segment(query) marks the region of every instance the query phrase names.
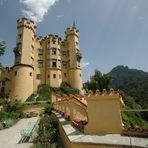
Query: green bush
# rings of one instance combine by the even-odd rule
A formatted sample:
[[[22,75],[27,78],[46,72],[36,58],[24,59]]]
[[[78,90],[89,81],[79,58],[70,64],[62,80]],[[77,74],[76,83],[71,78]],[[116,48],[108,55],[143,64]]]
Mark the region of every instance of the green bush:
[[[4,106],[4,110],[0,111],[0,129],[6,128],[11,126],[17,122],[20,118],[24,117],[24,115],[22,111],[20,111],[21,105],[21,103],[19,101],[11,99],[0,99],[1,106],[2,105]]]
[[[64,82],[62,82],[60,86],[61,87],[56,88],[58,87],[52,87],[49,85],[40,85],[38,88],[37,92],[35,92],[29,97],[28,98],[26,101],[27,102],[35,102],[33,103],[37,104],[41,101],[50,101],[51,99],[51,95],[53,92],[56,93],[63,95],[64,94],[78,94],[81,92],[77,89],[75,89],[71,87],[68,83]]]
[[[34,139],[34,143],[33,147],[36,148],[45,148],[43,147],[50,148],[60,148],[59,143],[57,141],[58,134],[57,129],[57,120],[56,122],[55,118],[52,113],[52,108],[49,104],[46,108],[44,113],[41,118],[39,125],[38,132],[38,136]]]

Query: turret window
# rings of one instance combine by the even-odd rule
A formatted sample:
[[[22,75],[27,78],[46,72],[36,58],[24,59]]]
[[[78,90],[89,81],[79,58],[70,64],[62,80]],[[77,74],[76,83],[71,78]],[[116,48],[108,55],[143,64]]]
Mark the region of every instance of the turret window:
[[[38,49],[38,55],[41,56],[43,55],[43,50],[42,49]]]
[[[56,78],[56,74],[53,74],[53,78]]]
[[[53,44],[57,43],[56,42],[56,40],[54,39],[52,39]]]
[[[59,74],[59,79],[61,79],[61,74]]]
[[[15,71],[14,73],[15,77],[17,75],[17,71]]]
[[[67,76],[65,72],[64,75],[65,78]]]
[[[67,61],[62,61],[62,64],[63,68],[67,68],[69,65]]]
[[[54,48],[52,48],[52,55],[56,55],[56,49]]]
[[[29,75],[32,76],[32,72],[30,72]]]
[[[66,57],[70,54],[69,53],[68,51],[64,51],[63,49],[62,54],[63,55],[61,56]]]
[[[36,79],[41,79],[41,74],[37,74],[36,77]]]
[[[52,59],[52,67],[57,67],[57,60],[56,59]]]
[[[38,60],[38,68],[42,68],[43,66],[43,61],[42,60]]]
[[[2,86],[6,85],[5,84],[5,81],[2,81]]]

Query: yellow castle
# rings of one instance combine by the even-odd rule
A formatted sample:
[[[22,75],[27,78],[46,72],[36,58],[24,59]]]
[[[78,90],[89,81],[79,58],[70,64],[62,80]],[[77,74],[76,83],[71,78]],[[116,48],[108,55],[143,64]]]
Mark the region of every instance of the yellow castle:
[[[73,88],[82,89],[82,74],[80,66],[81,54],[79,48],[79,30],[75,26],[66,29],[65,34],[65,39],[63,40],[57,35],[50,34],[44,37],[38,36],[36,34],[36,24],[31,20],[25,18],[17,20],[17,33],[16,46],[14,49],[15,60],[14,61],[14,66],[10,68],[1,68],[0,73],[0,91],[1,95],[9,96],[11,98],[17,99],[23,101],[25,101],[33,92],[37,90],[39,84],[49,84],[53,87],[59,87],[62,82],[66,82],[72,86]]]

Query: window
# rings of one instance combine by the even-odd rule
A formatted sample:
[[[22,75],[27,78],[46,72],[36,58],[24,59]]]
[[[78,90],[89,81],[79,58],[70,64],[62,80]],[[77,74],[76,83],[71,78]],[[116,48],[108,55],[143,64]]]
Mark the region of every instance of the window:
[[[52,41],[54,45],[56,42],[56,40],[54,39]]]
[[[82,76],[80,72],[80,78]]]
[[[52,59],[52,67],[57,67],[57,60],[56,59]]]
[[[48,73],[47,77],[50,78],[50,75]]]
[[[69,55],[69,51],[62,51],[62,55],[63,57],[67,57]]]
[[[6,85],[5,84],[5,81],[2,81],[2,86]]]
[[[67,66],[67,61],[62,61],[62,65],[65,69]]]
[[[32,72],[30,72],[29,75],[32,76]]]
[[[15,77],[17,75],[17,71],[15,71],[14,73]]]
[[[1,89],[1,93],[4,93],[5,92],[5,88],[3,86]]]
[[[56,55],[56,49],[54,48],[52,48],[52,55]]]
[[[42,60],[38,60],[38,68],[42,68],[43,66],[43,61]]]
[[[66,77],[66,73],[64,73],[64,77]]]
[[[62,61],[62,65],[64,69],[65,68],[69,67],[69,62],[67,61]]]
[[[53,78],[56,78],[56,74],[53,74]]]
[[[61,74],[59,74],[59,79],[61,79]]]
[[[38,55],[41,56],[43,55],[43,50],[42,49],[38,49]]]
[[[36,79],[41,79],[41,74],[37,74],[36,77]]]

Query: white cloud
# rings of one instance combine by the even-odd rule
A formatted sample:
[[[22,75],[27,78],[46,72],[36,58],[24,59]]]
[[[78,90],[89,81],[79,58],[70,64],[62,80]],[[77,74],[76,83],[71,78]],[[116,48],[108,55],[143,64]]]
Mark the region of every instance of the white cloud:
[[[50,8],[54,5],[56,5],[54,4],[60,0],[19,0],[20,3],[26,6],[26,8],[22,10],[22,12],[25,16],[25,17],[29,18],[38,23],[38,22],[42,22],[44,17],[47,13]]]
[[[89,64],[90,66],[90,62],[86,62],[82,61],[81,64],[82,69],[83,68],[88,66]]]

